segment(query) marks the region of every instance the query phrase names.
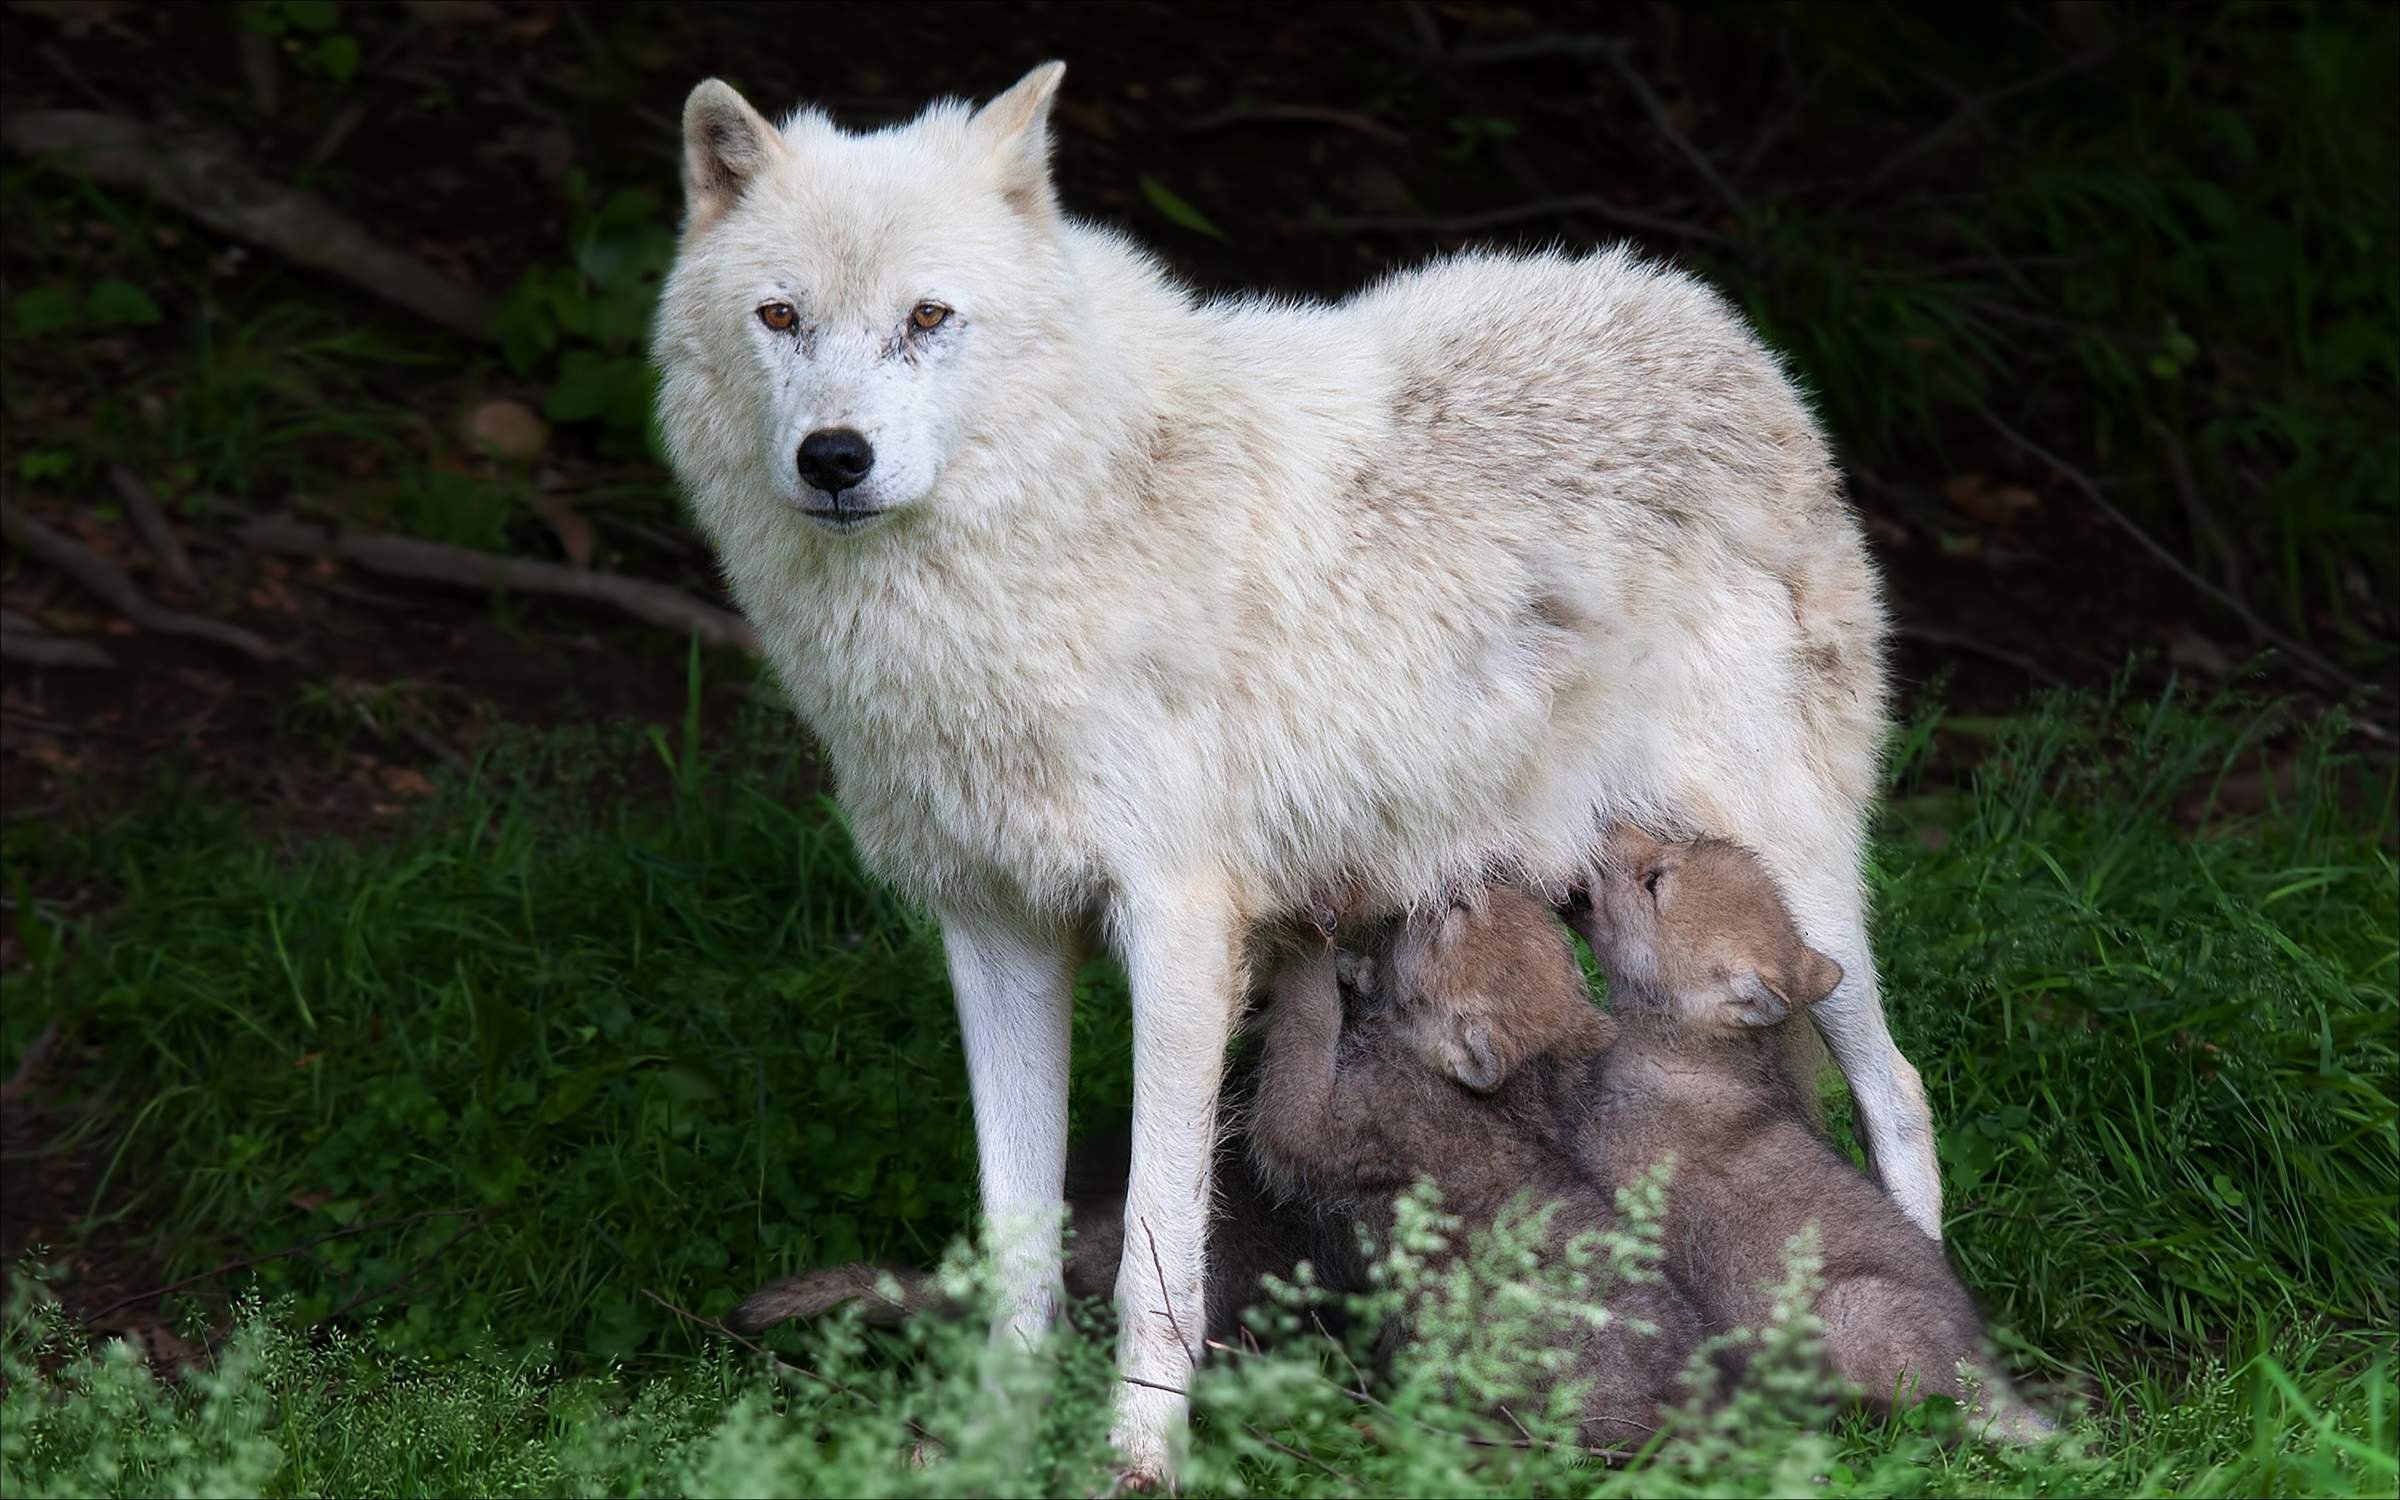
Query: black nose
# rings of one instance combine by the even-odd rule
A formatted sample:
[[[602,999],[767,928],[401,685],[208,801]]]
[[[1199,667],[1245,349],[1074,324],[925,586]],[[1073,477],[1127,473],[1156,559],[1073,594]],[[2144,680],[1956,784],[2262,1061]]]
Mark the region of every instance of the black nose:
[[[874,460],[873,448],[864,435],[854,429],[832,428],[811,432],[800,445],[797,462],[800,475],[812,487],[832,494],[858,485],[871,470]]]

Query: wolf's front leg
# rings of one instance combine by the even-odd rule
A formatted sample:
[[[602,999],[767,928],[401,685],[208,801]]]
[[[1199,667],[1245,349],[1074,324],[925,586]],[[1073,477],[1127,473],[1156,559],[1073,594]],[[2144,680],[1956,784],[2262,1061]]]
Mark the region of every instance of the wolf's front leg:
[[[1022,919],[979,913],[944,915],[943,937],[964,1044],[975,1120],[982,1206],[1002,1304],[995,1335],[1031,1340],[1045,1332],[1059,1304],[1071,1012],[1074,979],[1084,953],[1079,935],[1051,932]]]
[[[1206,1235],[1211,1202],[1219,1091],[1226,1045],[1243,993],[1239,922],[1220,882],[1185,881],[1139,893],[1119,903],[1114,916],[1131,987],[1134,1031],[1133,1147],[1116,1292],[1121,1321],[1118,1400],[1114,1436],[1128,1481],[1156,1488],[1169,1478],[1188,1412],[1186,1395],[1205,1329]]]

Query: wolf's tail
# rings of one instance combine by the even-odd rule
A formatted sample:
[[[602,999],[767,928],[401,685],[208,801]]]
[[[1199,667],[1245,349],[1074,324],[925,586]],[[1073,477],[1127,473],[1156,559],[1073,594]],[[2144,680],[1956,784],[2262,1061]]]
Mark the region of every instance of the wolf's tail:
[[[758,1289],[724,1318],[725,1326],[740,1334],[753,1334],[786,1319],[814,1319],[853,1301],[862,1304],[862,1320],[872,1325],[889,1325],[945,1302],[933,1277],[925,1273],[858,1262],[779,1279]]]

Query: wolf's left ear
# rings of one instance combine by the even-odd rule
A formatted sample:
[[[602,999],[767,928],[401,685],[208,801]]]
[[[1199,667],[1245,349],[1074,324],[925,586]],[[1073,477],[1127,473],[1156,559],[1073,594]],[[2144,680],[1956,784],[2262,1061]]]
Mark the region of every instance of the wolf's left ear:
[[[971,132],[995,158],[1003,197],[1020,212],[1033,219],[1048,215],[1056,206],[1050,178],[1048,115],[1065,71],[1065,63],[1053,60],[1033,68],[1011,88],[978,110],[971,122]]]
[[[683,115],[685,185],[689,226],[701,227],[726,213],[751,181],[785,153],[779,133],[729,85],[713,77],[696,86],[687,99]]]

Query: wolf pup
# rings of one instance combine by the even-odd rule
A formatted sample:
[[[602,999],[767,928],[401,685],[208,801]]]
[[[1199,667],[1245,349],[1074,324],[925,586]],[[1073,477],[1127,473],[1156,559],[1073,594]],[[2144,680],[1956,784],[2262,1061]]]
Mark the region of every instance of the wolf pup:
[[[1352,988],[1339,983],[1336,955],[1321,954],[1285,965],[1274,979],[1250,1138],[1260,1173],[1272,1186],[1324,1212],[1354,1217],[1376,1233],[1389,1228],[1395,1197],[1423,1178],[1441,1190],[1443,1209],[1471,1231],[1491,1225],[1522,1193],[1552,1213],[1546,1227],[1556,1244],[1616,1221],[1600,1140],[1579,1119],[1616,1027],[1591,1004],[1566,936],[1548,907],[1514,888],[1498,887],[1442,916],[1411,923],[1394,947],[1367,953]],[[1657,1407],[1677,1394],[1686,1365],[1706,1332],[1700,1306],[1671,1272],[1663,1281],[1619,1284],[1605,1298],[1614,1318],[1589,1335],[1567,1377],[1590,1382],[1579,1440],[1596,1447],[1636,1446],[1655,1431]]]
[[[1818,1304],[1833,1372],[1870,1402],[1888,1407],[1896,1395],[1944,1394],[1968,1403],[1979,1395],[1991,1435],[2025,1441],[2052,1429],[1990,1364],[1981,1319],[1941,1250],[1814,1127],[1811,1101],[1786,1068],[1774,1028],[1836,990],[1840,966],[1803,941],[1766,870],[1743,849],[1715,839],[1666,845],[1633,828],[1614,831],[1589,903],[1570,916],[1608,977],[1616,1039],[1597,1071],[1587,1128],[1604,1141],[1607,1181],[1621,1186],[1670,1153],[1676,1162],[1668,1191],[1667,1270],[1697,1297],[1711,1332],[1760,1328],[1768,1320],[1789,1241],[1813,1224],[1819,1237],[1824,1285]]]
[[[1880,1173],[1916,1222],[1938,1233],[1939,1194],[1928,1114],[1915,1074],[1890,1041],[1873,983],[1859,866],[1886,712],[1880,591],[1827,446],[1791,381],[1731,306],[1696,280],[1627,253],[1451,256],[1335,304],[1195,300],[1121,232],[1069,218],[1052,189],[1048,119],[1063,67],[1049,63],[982,108],[940,102],[908,124],[853,135],[812,109],[772,125],[722,81],[697,86],[682,115],[686,216],[654,330],[661,430],[676,473],[784,687],[824,749],[861,858],[939,917],[967,1055],[986,1224],[1000,1251],[1009,1332],[1045,1327],[1057,1302],[1072,981],[1094,943],[1110,942],[1130,973],[1135,1075],[1116,1434],[1131,1479],[1163,1479],[1183,1418],[1187,1352],[1171,1330],[1203,1321],[1206,1225],[1220,1077],[1253,929],[1354,878],[1390,909],[1424,909],[1498,871],[1555,892],[1581,876],[1616,817],[1742,838],[1776,870],[1808,935],[1848,976],[1814,1014],[1850,1084]]]

